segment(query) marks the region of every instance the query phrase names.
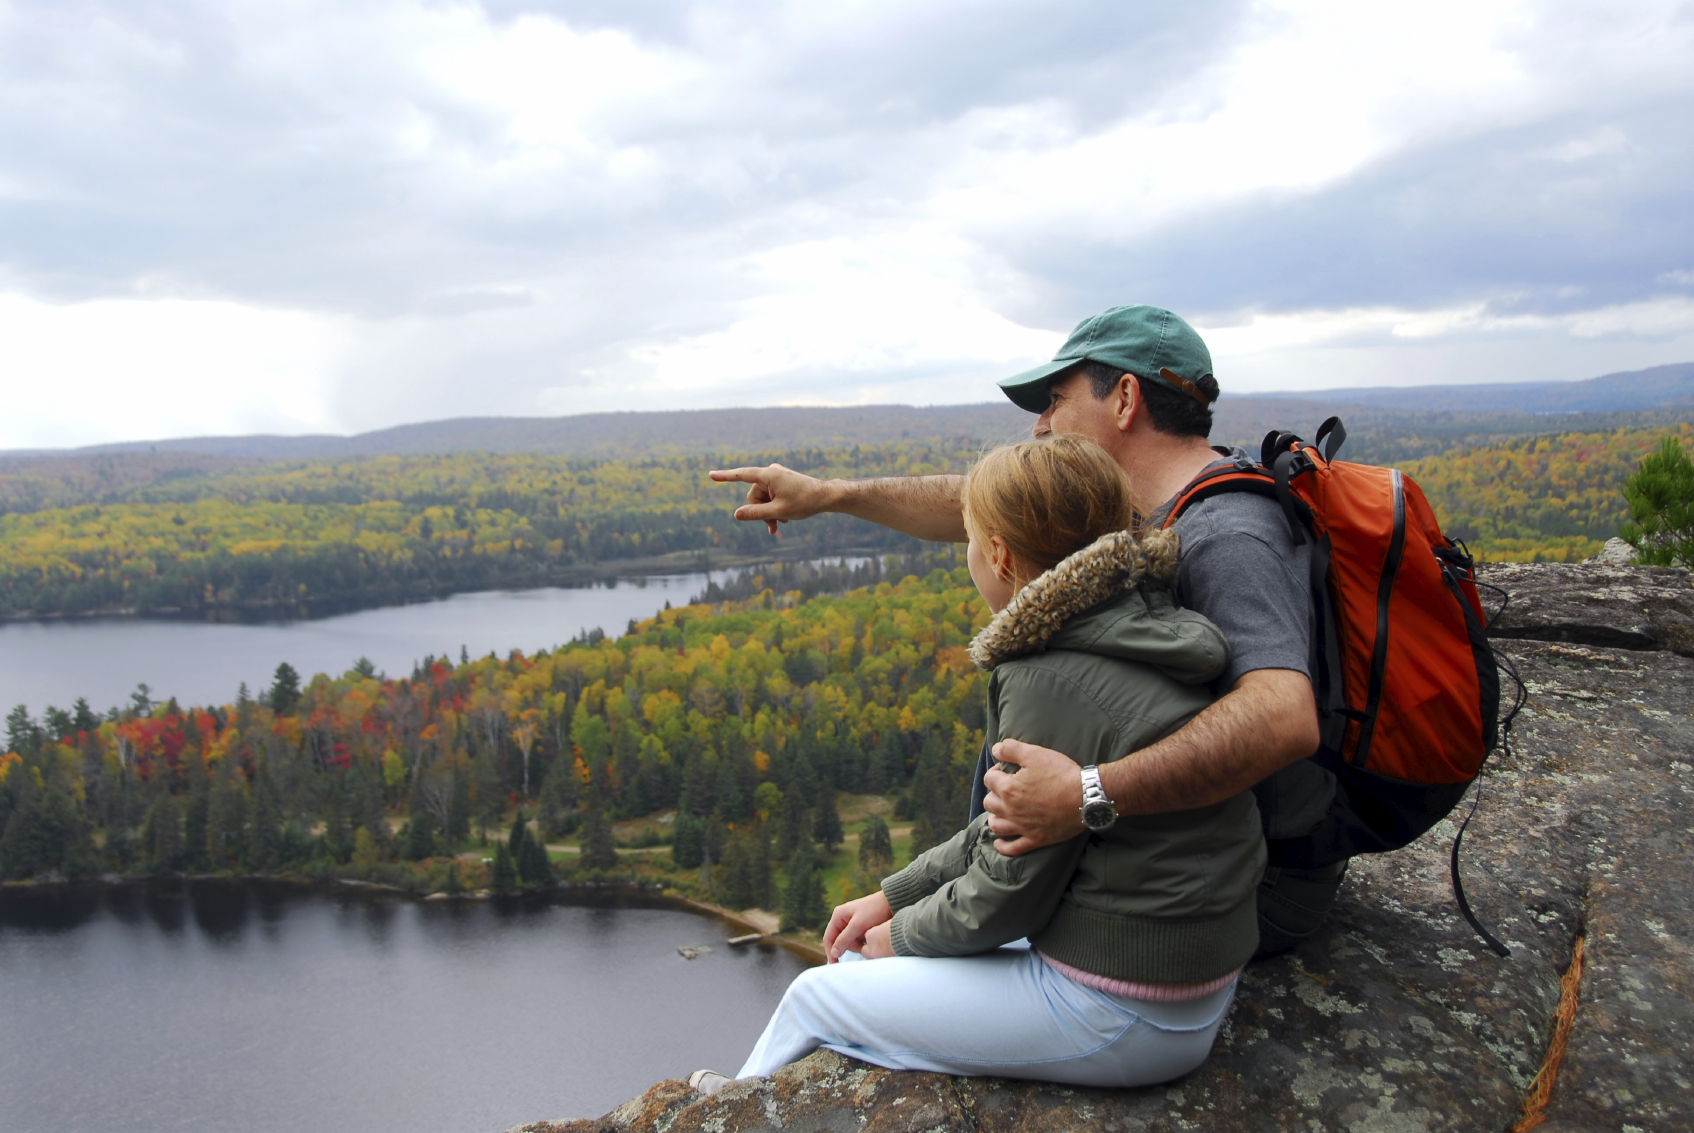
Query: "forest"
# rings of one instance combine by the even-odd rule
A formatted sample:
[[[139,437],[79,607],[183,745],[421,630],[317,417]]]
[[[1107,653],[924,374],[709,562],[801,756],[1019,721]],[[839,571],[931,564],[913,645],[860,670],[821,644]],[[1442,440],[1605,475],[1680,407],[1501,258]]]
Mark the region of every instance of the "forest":
[[[253,467],[137,485],[118,502],[27,509],[27,485],[12,484],[11,511],[0,515],[0,617],[61,615],[113,610],[204,615],[255,610],[304,616],[475,590],[553,585],[616,570],[687,569],[770,556],[773,545],[762,526],[735,522],[731,514],[744,489],[710,482],[705,472],[724,465],[703,457],[588,462],[541,456],[388,457]],[[937,443],[759,455],[827,476],[907,475],[960,470],[975,453],[962,442],[951,447]],[[909,539],[849,517],[832,514],[786,530],[780,549],[788,558],[905,547]]]
[[[537,455],[386,456],[300,463],[232,463],[204,473],[185,468],[129,483],[59,481],[49,494],[29,475],[0,473],[0,617],[72,615],[104,610],[203,616],[309,616],[475,590],[553,585],[612,572],[693,568],[768,557],[774,546],[760,525],[737,523],[731,514],[742,490],[706,480],[708,468],[775,460],[826,477],[960,472],[979,451],[979,443],[961,439],[792,452],[599,461]],[[1396,464],[1422,484],[1446,525],[1484,559],[1579,559],[1591,556],[1626,516],[1620,485],[1662,435],[1694,436],[1694,425],[1507,439]],[[829,515],[786,527],[779,551],[786,557],[905,549],[909,540],[851,517]]]
[[[101,713],[82,701],[35,718],[21,705],[7,717],[7,750],[0,757],[0,878],[14,880],[123,874],[248,872],[362,879],[415,891],[510,890],[576,878],[644,883],[742,906],[782,904],[788,924],[815,925],[826,905],[870,890],[895,863],[946,837],[963,822],[968,778],[983,740],[985,678],[969,663],[965,645],[988,617],[955,548],[907,542],[908,552],[830,568],[789,561],[758,567],[610,638],[599,630],[535,656],[424,658],[407,676],[387,677],[362,660],[339,676],[302,677],[283,664],[266,690],[239,689],[230,704],[187,707],[137,691],[130,704]],[[762,528],[729,519],[737,489],[707,482],[705,458],[571,463],[554,457],[382,457],[284,467],[260,464],[136,485],[130,501],[13,511],[2,519],[8,609],[92,608],[120,597],[134,603],[244,600],[285,584],[311,600],[361,585],[377,596],[416,579],[447,587],[646,551],[770,547]],[[1661,439],[1694,440],[1686,425],[1509,440],[1400,464],[1423,487],[1449,530],[1485,559],[1581,559],[1593,554],[1626,514],[1620,486]],[[957,468],[971,456],[962,443],[787,454],[789,462],[827,475],[901,474]],[[803,524],[805,548],[827,546],[831,528]]]
[[[427,657],[408,675],[388,679],[363,662],[337,677],[319,675],[304,683],[286,664],[256,696],[243,687],[231,704],[186,707],[137,694],[131,704],[101,715],[82,702],[32,718],[22,706],[11,713],[0,769],[0,876],[11,879],[166,873],[272,873],[362,879],[416,891],[519,888],[573,878],[625,880],[711,897],[733,907],[782,905],[788,924],[813,927],[830,903],[870,890],[894,864],[896,840],[908,855],[946,838],[963,823],[968,778],[983,740],[985,682],[964,649],[988,614],[952,547],[887,561],[888,581],[809,599],[798,588],[777,593],[760,574],[744,579],[751,597],[668,609],[615,640],[595,632],[551,652],[453,661]],[[875,813],[844,829],[838,800],[893,795],[901,838]],[[620,850],[613,824],[640,828]]]

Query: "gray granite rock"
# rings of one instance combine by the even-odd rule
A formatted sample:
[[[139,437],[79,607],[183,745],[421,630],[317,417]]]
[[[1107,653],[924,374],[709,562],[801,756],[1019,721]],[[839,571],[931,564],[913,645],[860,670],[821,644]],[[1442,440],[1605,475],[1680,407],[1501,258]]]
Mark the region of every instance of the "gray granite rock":
[[[1038,1083],[883,1071],[825,1051],[767,1080],[741,1083],[703,1099],[679,1081],[666,1081],[603,1119],[524,1125],[534,1133],[674,1133],[776,1130],[1176,1131],[1503,1132],[1517,1119],[1525,1092],[1544,1060],[1562,974],[1580,934],[1588,949],[1579,1010],[1543,1131],[1694,1129],[1689,1051],[1694,1047],[1694,783],[1694,664],[1663,645],[1668,613],[1684,610],[1686,577],[1620,567],[1629,596],[1605,595],[1603,578],[1561,565],[1491,570],[1498,584],[1511,586],[1527,626],[1594,624],[1559,610],[1630,610],[1650,647],[1636,650],[1538,640],[1496,641],[1520,671],[1530,694],[1510,752],[1496,755],[1485,770],[1483,799],[1465,842],[1465,882],[1477,911],[1513,949],[1505,961],[1488,952],[1457,913],[1448,883],[1447,856],[1457,825],[1449,818],[1406,851],[1355,861],[1332,919],[1318,935],[1287,956],[1251,966],[1211,1059],[1199,1071],[1166,1086],[1137,1090],[1079,1090]]]
[[[1566,642],[1635,650],[1666,649],[1694,657],[1694,589],[1689,571],[1667,567],[1647,567],[1590,562],[1573,564],[1484,564],[1478,568],[1479,580],[1509,592],[1512,599],[1488,631],[1494,637]],[[1498,607],[1498,599],[1484,590],[1484,606],[1491,611]]]
[[[1637,552],[1633,546],[1621,538],[1614,537],[1607,540],[1600,551],[1588,562],[1617,565],[1629,565],[1635,563]]]

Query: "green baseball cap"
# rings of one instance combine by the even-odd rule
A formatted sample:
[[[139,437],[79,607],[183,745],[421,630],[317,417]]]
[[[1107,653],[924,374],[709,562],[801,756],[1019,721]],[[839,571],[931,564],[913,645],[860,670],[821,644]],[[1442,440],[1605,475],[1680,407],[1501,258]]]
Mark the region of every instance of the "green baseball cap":
[[[1086,358],[1118,367],[1144,381],[1153,381],[1209,405],[1210,401],[1195,384],[1212,374],[1211,354],[1200,336],[1186,321],[1168,310],[1146,305],[1114,307],[1079,323],[1051,362],[998,382],[1008,398],[1024,410],[1042,414],[1049,405],[1048,382]]]

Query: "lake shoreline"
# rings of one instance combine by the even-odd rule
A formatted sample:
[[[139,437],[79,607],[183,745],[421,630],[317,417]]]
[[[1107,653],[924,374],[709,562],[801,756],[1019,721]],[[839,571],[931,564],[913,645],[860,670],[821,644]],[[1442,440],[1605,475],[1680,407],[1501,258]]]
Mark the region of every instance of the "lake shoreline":
[[[820,556],[813,550],[786,552],[778,549],[767,555],[703,555],[697,550],[551,570],[540,578],[513,579],[510,584],[467,589],[458,587],[418,588],[376,602],[330,596],[297,601],[277,599],[250,599],[234,603],[191,606],[111,607],[73,611],[22,611],[0,614],[0,624],[58,624],[106,619],[125,621],[146,620],[237,625],[285,624],[325,619],[370,610],[430,604],[463,594],[550,589],[585,589],[613,581],[641,589],[646,578],[711,573],[773,563],[858,558],[889,553],[887,548],[847,548]]]
[[[0,881],[0,891],[88,887],[116,888],[164,882],[188,883],[203,882],[225,883],[260,882],[325,893],[356,891],[375,896],[390,896],[415,902],[519,900],[594,893],[610,896],[626,896],[715,919],[760,935],[755,943],[776,945],[795,956],[821,966],[827,958],[820,941],[808,939],[805,935],[770,931],[769,926],[749,914],[688,896],[666,886],[629,881],[563,881],[501,894],[484,888],[453,893],[440,892],[420,893],[399,886],[353,878],[318,878],[297,874],[239,874],[225,873],[126,876],[110,873],[78,879],[52,877]]]

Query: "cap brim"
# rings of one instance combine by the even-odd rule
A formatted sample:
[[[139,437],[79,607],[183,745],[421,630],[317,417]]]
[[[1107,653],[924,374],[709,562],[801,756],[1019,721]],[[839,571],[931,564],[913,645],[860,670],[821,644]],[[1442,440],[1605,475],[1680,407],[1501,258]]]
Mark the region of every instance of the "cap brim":
[[[1055,360],[1000,381],[998,385],[1012,402],[1026,411],[1039,414],[1045,412],[1050,403],[1048,384],[1053,377],[1075,366],[1079,360],[1074,358]]]

